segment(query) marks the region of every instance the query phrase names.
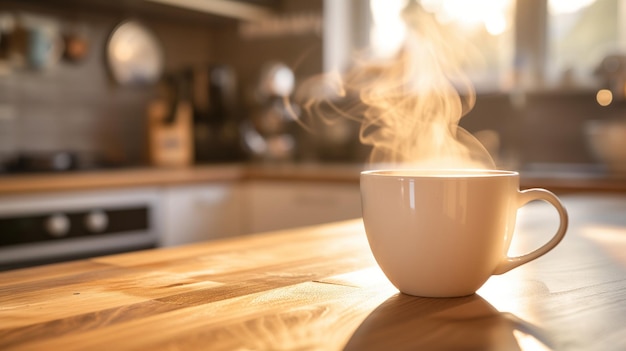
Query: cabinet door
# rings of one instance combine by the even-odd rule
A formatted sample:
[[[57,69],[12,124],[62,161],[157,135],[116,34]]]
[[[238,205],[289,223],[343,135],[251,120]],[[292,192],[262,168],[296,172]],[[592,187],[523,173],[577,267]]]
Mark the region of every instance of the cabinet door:
[[[238,235],[242,233],[241,225],[240,196],[240,189],[236,184],[224,183],[169,187],[164,190],[163,202],[165,216],[164,220],[165,224],[162,246],[170,246]]]
[[[288,182],[254,181],[247,184],[247,227],[247,231],[252,232],[266,231],[318,224],[361,217],[360,195],[358,184],[346,183],[302,182]]]

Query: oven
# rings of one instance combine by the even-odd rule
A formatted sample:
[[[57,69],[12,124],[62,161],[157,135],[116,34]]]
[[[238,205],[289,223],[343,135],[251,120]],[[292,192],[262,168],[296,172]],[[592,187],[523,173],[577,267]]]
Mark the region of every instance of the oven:
[[[0,270],[5,270],[42,264],[150,248],[158,246],[161,228],[159,192],[157,188],[135,188],[88,191],[74,191],[11,195],[0,195]]]

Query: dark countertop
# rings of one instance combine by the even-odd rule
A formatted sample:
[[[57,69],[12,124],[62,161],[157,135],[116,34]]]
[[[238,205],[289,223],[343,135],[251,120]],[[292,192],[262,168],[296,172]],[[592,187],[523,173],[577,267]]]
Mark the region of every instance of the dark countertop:
[[[530,164],[523,167],[520,172],[522,188],[539,187],[545,188],[557,193],[588,192],[626,192],[626,174],[616,174],[609,172],[606,168],[601,165],[593,164]]]

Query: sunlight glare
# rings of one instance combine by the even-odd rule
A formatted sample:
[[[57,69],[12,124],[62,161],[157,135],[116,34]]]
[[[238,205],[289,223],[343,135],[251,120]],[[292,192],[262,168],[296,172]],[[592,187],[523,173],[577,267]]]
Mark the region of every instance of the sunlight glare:
[[[426,10],[437,14],[437,18],[444,23],[448,23],[453,22],[468,27],[484,26],[488,33],[495,36],[503,33],[507,27],[506,14],[512,3],[512,0],[475,0],[471,1],[461,0],[422,0],[421,3]]]
[[[548,0],[548,6],[550,14],[556,15],[561,14],[574,13],[579,11],[586,7],[587,7],[594,3],[597,0]]]
[[[505,17],[501,14],[494,14],[493,16],[485,20],[485,27],[488,32],[492,35],[496,36],[504,33],[507,27],[507,23]]]
[[[611,91],[606,89],[602,89],[598,91],[596,95],[596,99],[599,105],[603,106],[607,106],[611,104],[613,99],[613,96]]]
[[[370,0],[370,7],[373,24],[371,31],[371,43],[374,51],[384,57],[393,55],[400,47],[404,41],[406,29],[400,15],[403,8],[406,4],[406,0]]]

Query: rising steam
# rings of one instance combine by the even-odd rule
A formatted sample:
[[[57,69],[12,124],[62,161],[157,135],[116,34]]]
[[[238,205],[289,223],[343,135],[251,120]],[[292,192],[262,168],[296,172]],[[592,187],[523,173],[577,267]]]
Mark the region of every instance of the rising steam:
[[[495,168],[494,162],[489,154],[476,138],[458,125],[460,120],[475,104],[475,93],[469,80],[461,69],[466,52],[459,40],[454,38],[448,29],[442,26],[431,13],[427,12],[415,1],[410,1],[403,11],[402,16],[407,28],[407,36],[402,48],[392,60],[384,61],[360,60],[343,76],[334,75],[325,77],[325,83],[333,89],[337,95],[344,97],[359,96],[359,108],[336,102],[310,100],[302,105],[311,115],[327,117],[329,109],[332,114],[357,119],[361,122],[360,133],[360,142],[372,146],[369,163],[394,167],[445,168]]]

